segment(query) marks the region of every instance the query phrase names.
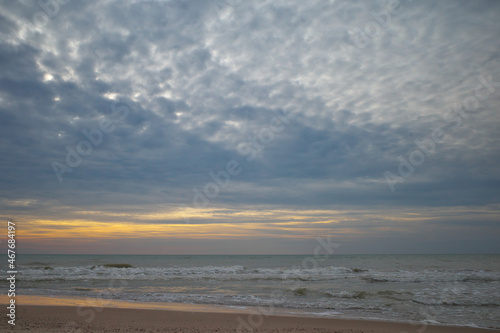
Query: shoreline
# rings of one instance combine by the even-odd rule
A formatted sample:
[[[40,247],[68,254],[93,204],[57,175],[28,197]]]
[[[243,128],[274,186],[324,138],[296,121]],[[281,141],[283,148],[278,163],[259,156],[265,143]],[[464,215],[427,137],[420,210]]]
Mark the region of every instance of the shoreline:
[[[473,333],[500,332],[499,329],[478,328],[463,326],[451,326],[417,323],[377,320],[351,319],[314,315],[294,309],[276,309],[270,313],[260,312],[254,307],[233,307],[213,305],[174,303],[149,303],[90,298],[34,296],[16,296],[16,331],[69,332],[124,332],[146,330],[142,332],[305,332],[396,333],[406,332],[411,333]],[[0,327],[2,332],[11,328],[5,319]],[[0,303],[6,305],[7,297],[0,297]]]

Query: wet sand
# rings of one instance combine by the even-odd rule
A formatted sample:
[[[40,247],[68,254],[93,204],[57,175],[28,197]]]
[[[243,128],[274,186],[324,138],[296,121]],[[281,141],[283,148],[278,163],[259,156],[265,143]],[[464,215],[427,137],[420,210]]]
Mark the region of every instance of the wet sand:
[[[500,330],[492,330],[462,327],[427,326],[388,322],[287,316],[268,316],[245,313],[188,311],[121,308],[87,307],[43,305],[18,305],[16,309],[16,324],[13,331],[7,321],[3,320],[0,326],[0,332],[72,332],[76,333],[91,332],[186,332],[193,333],[216,332],[220,333],[229,332],[297,332],[386,333],[461,333],[500,332]]]

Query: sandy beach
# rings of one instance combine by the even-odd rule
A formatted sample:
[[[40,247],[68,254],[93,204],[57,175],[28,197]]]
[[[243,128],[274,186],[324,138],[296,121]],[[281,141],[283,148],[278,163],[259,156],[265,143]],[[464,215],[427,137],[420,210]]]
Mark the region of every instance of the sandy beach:
[[[236,313],[217,313],[189,311],[155,310],[120,308],[79,308],[74,306],[22,305],[17,307],[15,331],[20,332],[112,332],[204,332],[251,332],[241,322],[249,323],[248,314]],[[255,332],[294,332],[391,333],[462,333],[499,332],[499,330],[492,330],[473,328],[412,325],[411,324],[356,320],[351,320],[282,316],[263,316],[260,325],[247,326]],[[1,332],[11,332],[12,327],[4,319],[0,327]],[[254,323],[258,324],[258,318],[253,316]]]

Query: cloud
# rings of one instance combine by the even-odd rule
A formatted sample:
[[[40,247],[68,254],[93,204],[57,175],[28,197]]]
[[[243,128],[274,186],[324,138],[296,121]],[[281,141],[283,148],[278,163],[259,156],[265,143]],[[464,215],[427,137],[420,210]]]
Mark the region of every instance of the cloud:
[[[159,211],[163,207],[193,207],[194,188],[201,190],[214,179],[209,174],[224,171],[229,161],[236,160],[243,170],[209,202],[209,208],[234,209],[261,207],[277,210],[297,208],[302,210],[333,209],[428,209],[432,207],[484,207],[498,203],[499,117],[496,108],[500,100],[498,34],[500,5],[494,1],[458,2],[403,1],[391,15],[386,1],[362,2],[242,2],[238,7],[219,1],[98,1],[83,2],[71,1],[46,11],[35,2],[2,3],[0,63],[0,154],[0,195],[3,211],[14,216],[23,208],[40,218],[63,214],[68,220],[75,219],[78,211],[94,210],[115,212],[129,209],[141,215],[143,205]],[[76,151],[88,131],[95,130],[104,119],[111,120],[115,130],[103,134],[102,143],[92,146],[92,152],[59,181],[51,165],[56,162],[67,166],[68,147]],[[422,161],[407,178],[400,171],[401,158],[414,162],[422,140],[429,140],[437,129],[446,135]],[[391,190],[384,175],[388,171],[398,178]],[[117,119],[115,109],[121,107],[130,110],[126,117]],[[353,52],[346,58],[345,48]]]

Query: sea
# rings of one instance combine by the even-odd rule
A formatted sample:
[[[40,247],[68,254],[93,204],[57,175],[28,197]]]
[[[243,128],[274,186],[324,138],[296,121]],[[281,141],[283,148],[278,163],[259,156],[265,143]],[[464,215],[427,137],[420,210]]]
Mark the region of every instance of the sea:
[[[316,257],[304,255],[17,255],[17,294],[57,297],[84,297],[154,303],[181,303],[215,305],[238,309],[258,309],[267,315],[276,310],[322,317],[381,320],[412,323],[416,325],[431,324],[454,326],[467,326],[500,329],[500,255],[335,255]],[[0,288],[8,290],[7,280],[1,279]],[[3,268],[2,276],[8,275]]]

